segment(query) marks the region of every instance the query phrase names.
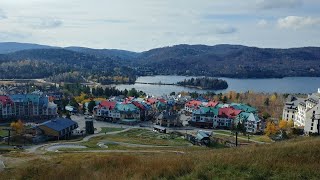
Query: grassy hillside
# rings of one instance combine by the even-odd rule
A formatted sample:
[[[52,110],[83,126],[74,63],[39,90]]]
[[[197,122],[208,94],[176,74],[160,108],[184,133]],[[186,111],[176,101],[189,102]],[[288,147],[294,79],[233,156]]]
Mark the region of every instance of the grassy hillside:
[[[209,149],[198,150],[184,149],[185,153],[98,153],[74,153],[35,155],[31,158],[30,155],[14,154],[3,155],[10,159],[9,162],[17,162],[8,165],[10,167],[0,174],[2,179],[109,179],[320,179],[320,138],[302,138],[300,139],[277,143],[270,145],[259,145],[240,148],[208,150]],[[21,162],[17,163],[18,158]]]

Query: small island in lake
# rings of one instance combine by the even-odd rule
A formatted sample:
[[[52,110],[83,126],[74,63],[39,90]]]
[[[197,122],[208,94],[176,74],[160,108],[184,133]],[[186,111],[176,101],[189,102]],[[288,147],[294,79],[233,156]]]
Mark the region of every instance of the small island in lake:
[[[177,82],[177,85],[189,87],[201,89],[216,90],[220,90],[227,89],[228,87],[228,83],[224,80],[215,78],[203,77],[201,78],[196,78],[186,79],[183,81]]]

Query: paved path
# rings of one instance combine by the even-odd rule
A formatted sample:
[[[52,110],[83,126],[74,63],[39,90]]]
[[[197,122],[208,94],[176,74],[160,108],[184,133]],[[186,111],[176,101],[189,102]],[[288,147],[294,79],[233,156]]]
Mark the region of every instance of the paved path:
[[[128,128],[120,131],[116,131],[107,133],[102,133],[90,135],[83,138],[82,140],[70,142],[64,142],[62,143],[58,142],[45,144],[32,146],[25,149],[28,153],[34,153],[38,151],[39,150],[46,150],[51,147],[53,146],[66,145],[77,145],[78,143],[90,141],[89,140],[94,137],[99,137],[99,136],[115,134],[127,131],[133,128]]]
[[[103,153],[173,153],[180,154],[184,154],[186,153],[182,151],[166,150],[89,150],[87,151],[73,151],[71,152],[80,153],[98,153],[96,152]]]
[[[3,161],[2,160],[2,156],[0,154],[0,172],[4,170],[5,166]]]

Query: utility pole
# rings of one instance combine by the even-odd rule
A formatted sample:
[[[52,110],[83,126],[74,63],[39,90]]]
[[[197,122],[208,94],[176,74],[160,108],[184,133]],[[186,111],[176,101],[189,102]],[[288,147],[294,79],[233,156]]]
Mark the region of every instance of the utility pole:
[[[238,130],[236,130],[236,148],[238,145]]]

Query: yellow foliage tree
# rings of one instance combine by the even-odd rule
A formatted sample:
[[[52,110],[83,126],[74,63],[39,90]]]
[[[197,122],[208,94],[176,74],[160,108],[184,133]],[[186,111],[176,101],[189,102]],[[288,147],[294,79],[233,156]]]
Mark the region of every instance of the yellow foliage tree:
[[[277,129],[276,125],[272,122],[268,122],[265,130],[265,134],[268,136],[273,135],[277,133]]]
[[[288,128],[288,122],[285,120],[280,120],[279,124],[279,128],[283,130]]]
[[[294,123],[292,119],[287,122],[287,127],[289,128],[294,127]]]
[[[21,120],[16,121],[18,122],[12,122],[10,125],[13,130],[18,134],[21,134],[23,132],[24,128],[24,126]]]
[[[274,94],[270,97],[270,101],[274,103],[277,99],[277,98],[276,94]]]
[[[86,94],[82,92],[80,95],[81,96],[76,96],[75,98],[76,102],[80,103],[84,100],[88,98],[87,94]]]

